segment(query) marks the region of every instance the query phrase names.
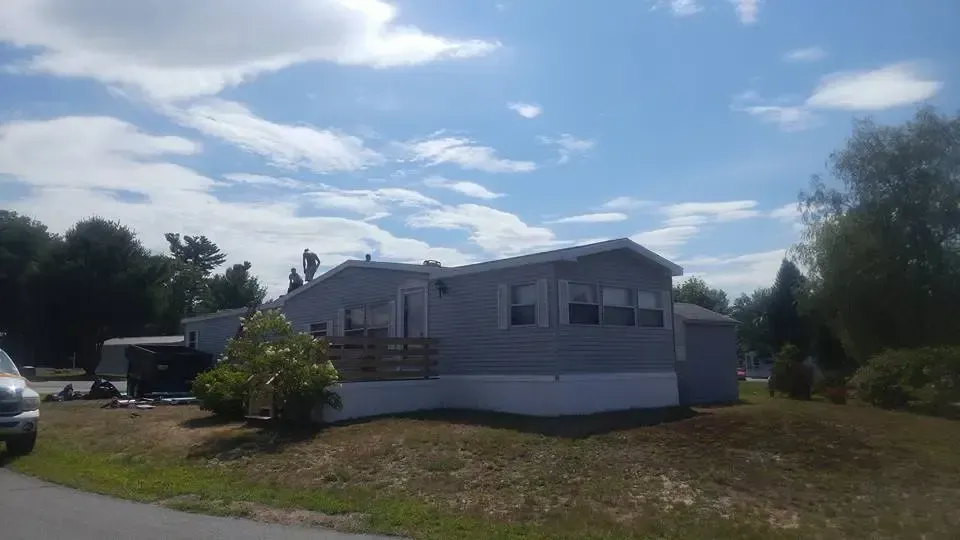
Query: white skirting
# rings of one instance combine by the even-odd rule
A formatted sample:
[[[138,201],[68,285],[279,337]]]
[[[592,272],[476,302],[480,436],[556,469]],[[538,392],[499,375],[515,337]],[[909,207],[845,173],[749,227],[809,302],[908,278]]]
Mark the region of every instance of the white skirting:
[[[485,410],[537,416],[578,415],[617,410],[674,406],[678,404],[677,375],[672,372],[590,374],[550,376],[464,375],[445,375],[435,379],[423,380],[344,383],[337,390],[343,398],[344,407],[342,411],[325,409],[323,415],[327,422],[388,414],[446,408]]]
[[[323,411],[323,419],[327,422],[335,422],[341,420],[440,408],[442,400],[440,379],[420,379],[412,380],[361,382],[344,383],[334,390],[342,396],[343,410],[337,411],[327,407]]]

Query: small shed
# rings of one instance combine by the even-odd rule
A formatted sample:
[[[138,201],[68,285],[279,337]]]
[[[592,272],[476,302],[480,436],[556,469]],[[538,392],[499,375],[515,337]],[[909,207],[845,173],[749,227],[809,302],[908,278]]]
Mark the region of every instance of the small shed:
[[[126,376],[128,369],[128,361],[125,355],[126,347],[130,345],[168,345],[175,346],[184,344],[184,335],[175,335],[173,336],[147,336],[116,338],[109,339],[104,342],[101,351],[101,358],[95,373],[99,375],[121,375]]]
[[[680,404],[689,405],[728,403],[736,401],[739,395],[736,371],[738,366],[736,332],[737,320],[694,304],[674,303],[676,365],[679,399]]]

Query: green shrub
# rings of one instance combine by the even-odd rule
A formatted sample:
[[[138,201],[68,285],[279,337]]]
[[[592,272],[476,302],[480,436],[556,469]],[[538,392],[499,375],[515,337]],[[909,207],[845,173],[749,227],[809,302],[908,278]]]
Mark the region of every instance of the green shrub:
[[[239,366],[225,362],[220,362],[216,367],[197,376],[193,383],[192,389],[194,394],[200,402],[202,408],[210,411],[217,415],[232,418],[238,418],[243,416],[249,392],[247,381],[250,374]]]
[[[919,401],[937,407],[960,401],[960,347],[924,347],[926,348],[888,350],[872,358],[854,374],[851,382],[859,398],[882,408],[898,408],[906,405],[911,401]]]
[[[797,347],[792,344],[785,344],[774,358],[774,362],[768,384],[771,394],[778,392],[784,393],[795,399],[810,400],[814,379],[813,367],[805,363],[802,355]]]
[[[337,409],[342,407],[340,396],[330,388],[339,382],[338,372],[327,357],[327,345],[325,340],[317,340],[308,334],[295,331],[285,317],[276,310],[257,313],[244,320],[242,335],[230,340],[226,346],[224,357],[248,374],[249,388],[254,389],[269,387],[278,406],[280,419],[295,422],[308,422],[315,406],[327,406]]]

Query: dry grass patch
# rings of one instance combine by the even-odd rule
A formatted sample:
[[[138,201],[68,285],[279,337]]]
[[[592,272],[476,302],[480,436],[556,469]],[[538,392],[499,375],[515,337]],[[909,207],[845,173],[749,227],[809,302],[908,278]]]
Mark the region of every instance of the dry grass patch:
[[[951,538],[960,523],[960,423],[863,407],[769,400],[747,382],[748,404],[694,411],[665,411],[546,421],[454,411],[333,426],[316,431],[276,431],[238,423],[219,423],[193,407],[158,408],[135,415],[123,410],[102,410],[89,403],[65,403],[46,407],[40,453],[14,465],[43,475],[45,449],[52,445],[125,463],[168,464],[224,479],[238,493],[237,485],[252,486],[240,497],[163,487],[173,496],[192,495],[179,506],[277,520],[302,520],[343,529],[372,528],[425,537],[496,537],[811,538]],[[271,513],[277,505],[323,511],[311,514]]]

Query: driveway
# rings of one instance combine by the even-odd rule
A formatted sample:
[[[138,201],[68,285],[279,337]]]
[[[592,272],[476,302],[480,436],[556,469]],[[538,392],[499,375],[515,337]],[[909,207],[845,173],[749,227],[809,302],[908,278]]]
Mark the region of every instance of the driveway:
[[[72,384],[75,391],[88,392],[92,384],[92,380],[84,381],[75,381],[65,380],[63,381],[50,380],[39,382],[30,382],[30,387],[41,394],[54,394],[59,392],[68,384]],[[111,381],[117,388],[121,392],[126,392],[126,381]]]
[[[386,539],[390,537],[347,534],[326,530],[266,524],[240,519],[206,516],[180,512],[153,505],[135,503],[82,492],[47,483],[0,468],[0,535],[5,540],[28,540],[48,538],[67,538],[74,540],[128,539],[145,540],[363,540]]]

